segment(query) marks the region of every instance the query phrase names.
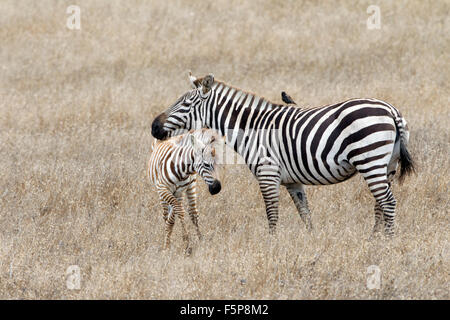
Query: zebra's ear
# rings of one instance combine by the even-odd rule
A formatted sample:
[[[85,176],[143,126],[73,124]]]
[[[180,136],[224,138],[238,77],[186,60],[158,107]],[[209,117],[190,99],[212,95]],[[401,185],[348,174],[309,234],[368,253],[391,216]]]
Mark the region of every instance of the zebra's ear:
[[[190,83],[193,89],[197,89],[197,84],[198,82],[196,77],[192,75],[191,71],[190,70],[188,74]]]
[[[203,92],[204,94],[211,90],[211,88],[214,82],[214,76],[211,74],[209,74],[202,79],[202,83],[201,83],[203,88]]]

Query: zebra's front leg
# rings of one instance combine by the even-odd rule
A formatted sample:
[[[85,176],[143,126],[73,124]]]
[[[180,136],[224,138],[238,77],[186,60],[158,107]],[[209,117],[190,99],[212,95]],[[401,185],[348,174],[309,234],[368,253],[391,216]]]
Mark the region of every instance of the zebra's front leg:
[[[200,233],[198,222],[198,213],[196,199],[197,199],[196,184],[196,180],[193,180],[191,184],[188,187],[186,192],[187,196],[188,204],[188,212],[192,222],[195,226],[198,237],[201,241],[202,237],[201,232]]]
[[[292,184],[288,185],[285,185],[294,203],[303,222],[305,223],[307,230],[311,231],[313,228],[311,220],[311,216],[309,208],[305,190],[303,185],[299,184]]]
[[[273,166],[269,166],[265,167],[260,167],[258,171],[258,175],[257,177],[262,195],[264,199],[268,221],[269,227],[269,233],[274,234],[276,230],[276,226],[278,219],[279,198],[280,176],[278,171],[278,167],[274,168]]]
[[[164,248],[167,249],[170,247],[170,238],[173,231],[173,227],[175,222],[175,217],[178,216],[180,217],[183,233],[183,239],[186,244],[186,248],[190,247],[189,246],[189,242],[183,218],[184,216],[184,210],[182,204],[182,199],[178,199],[170,190],[164,188],[160,188],[159,193],[160,201],[163,206],[164,212],[163,214],[165,221],[166,226],[165,227],[166,234]],[[171,210],[168,209],[171,207]]]
[[[373,229],[373,234],[375,234],[381,231],[382,227],[383,217],[383,210],[378,203],[379,202],[376,202],[374,210],[375,216],[375,221]]]

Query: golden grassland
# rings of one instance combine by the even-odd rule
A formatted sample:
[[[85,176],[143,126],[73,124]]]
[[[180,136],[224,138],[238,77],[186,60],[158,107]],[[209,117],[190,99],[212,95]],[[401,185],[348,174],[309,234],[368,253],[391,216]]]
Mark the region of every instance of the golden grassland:
[[[368,1],[213,1],[195,4],[187,1],[76,1],[81,9],[81,30],[68,30],[66,9],[72,1],[6,1],[0,1],[0,298],[51,299],[122,298],[167,299],[346,299],[449,299],[450,259],[449,230],[449,149],[450,45],[448,39],[450,27],[450,6],[448,1],[376,1],[381,10],[381,30],[368,30],[366,26]],[[191,256],[184,256],[179,223],[175,225],[171,250],[163,251],[164,227],[156,192],[146,179],[146,165],[152,140],[150,129],[152,119],[188,90],[187,70],[198,76],[213,72],[216,78],[280,102],[280,90],[286,90],[301,106],[318,106],[356,97],[373,97],[385,100],[401,110],[411,129],[410,150],[417,164],[417,174],[394,186],[397,201],[397,236],[391,240],[380,237],[369,241],[373,222],[373,199],[360,176],[338,185],[307,188],[315,232],[307,233],[286,190],[281,191],[280,217],[277,235],[270,237],[263,203],[256,181],[244,165],[226,166],[222,192],[212,198],[202,182],[199,196],[200,226],[205,238],[199,242],[191,224],[187,221],[194,249]],[[81,271],[81,289],[69,290],[66,286],[66,268],[77,264]],[[381,271],[381,288],[370,290],[366,286],[368,266],[377,264]]]

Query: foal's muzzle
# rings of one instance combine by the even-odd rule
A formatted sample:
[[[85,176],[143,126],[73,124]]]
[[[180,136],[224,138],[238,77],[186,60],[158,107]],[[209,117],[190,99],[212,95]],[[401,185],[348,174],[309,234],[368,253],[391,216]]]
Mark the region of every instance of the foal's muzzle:
[[[211,195],[214,195],[220,192],[221,190],[221,184],[219,180],[214,180],[214,182],[210,185],[209,186],[209,191]]]

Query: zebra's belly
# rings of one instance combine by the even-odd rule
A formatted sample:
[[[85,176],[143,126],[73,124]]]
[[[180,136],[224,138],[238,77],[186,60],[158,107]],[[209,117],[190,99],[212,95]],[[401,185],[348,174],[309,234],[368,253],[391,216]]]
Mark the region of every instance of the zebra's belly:
[[[171,186],[171,190],[173,194],[177,197],[180,197],[189,187],[193,182],[195,179],[195,174],[194,174],[192,175],[191,175],[187,178],[183,180],[180,180],[175,183]]]
[[[326,185],[339,183],[347,180],[355,175],[356,169],[351,164],[346,161],[342,161],[338,164],[334,164],[330,162],[317,164],[317,168],[313,165],[306,167],[299,165],[300,169],[289,168],[283,167],[281,173],[281,184],[287,184],[300,183],[306,185]]]

